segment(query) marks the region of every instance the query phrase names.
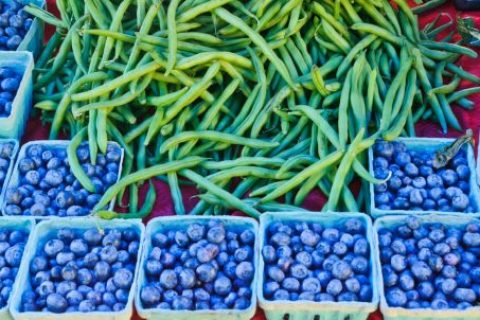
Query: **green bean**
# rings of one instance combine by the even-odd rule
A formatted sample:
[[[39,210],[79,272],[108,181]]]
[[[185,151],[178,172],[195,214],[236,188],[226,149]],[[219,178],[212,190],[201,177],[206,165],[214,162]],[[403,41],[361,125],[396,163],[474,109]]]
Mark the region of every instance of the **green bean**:
[[[417,6],[412,9],[412,12],[416,14],[421,14],[432,10],[435,9],[444,4],[448,1],[446,0],[431,0],[421,5]]]
[[[205,160],[200,157],[191,157],[185,159],[172,161],[168,163],[154,166],[136,172],[128,175],[119,180],[116,184],[110,187],[104,194],[98,203],[93,209],[94,213],[105,207],[122,189],[131,184],[153,178],[157,176],[166,174],[170,172],[177,172],[183,169],[195,167]]]
[[[460,84],[461,80],[461,78],[457,76],[455,76],[453,80],[448,84],[444,85],[441,85],[433,89],[431,93],[436,94],[448,94],[453,92],[457,89]]]
[[[218,197],[224,201],[229,205],[245,213],[254,218],[258,218],[260,214],[257,210],[250,206],[245,203],[241,200],[219,187],[210,182],[193,171],[186,169],[180,171],[181,174],[190,180],[194,182],[200,187],[206,189],[210,193]]]
[[[471,87],[473,88],[464,89],[460,91],[458,91],[452,94],[448,97],[448,102],[450,103],[467,97],[474,94],[480,93],[480,87]]]
[[[316,2],[312,2],[312,9],[314,13],[318,15],[324,19],[343,36],[348,38],[351,36],[349,30],[341,23],[331,15],[327,12],[323,6]]]
[[[108,220],[117,219],[142,219],[147,217],[153,210],[155,204],[156,196],[156,192],[155,187],[152,182],[150,182],[148,191],[145,198],[144,203],[141,209],[137,212],[123,213],[119,214],[119,213],[109,211],[101,210],[95,214],[102,219]]]
[[[386,140],[393,140],[400,136],[401,131],[405,126],[408,117],[412,108],[416,89],[417,89],[417,75],[414,70],[410,70],[407,77],[407,86],[405,90],[405,98],[403,101],[403,109],[395,120],[392,127],[382,136]],[[396,117],[396,111],[394,115]]]
[[[468,99],[464,98],[457,100],[456,102],[458,105],[466,109],[470,109],[470,110],[474,108],[475,104],[474,102]]]
[[[54,51],[60,43],[62,40],[61,34],[59,32],[55,32],[51,37],[42,51],[36,62],[35,67],[38,69],[45,67],[46,64],[48,60],[51,56]]]
[[[275,53],[268,45],[264,38],[263,38],[240,19],[232,14],[228,11],[222,8],[216,8],[215,12],[221,19],[229,23],[243,32],[258,46],[259,46],[264,53],[267,57],[275,66],[278,71],[282,76],[289,86],[293,88],[294,84],[289,73],[284,64],[278,57]]]
[[[131,142],[140,136],[147,131],[149,127],[153,120],[151,117],[150,118],[146,118],[142,123],[136,126],[128,132],[125,134],[125,138],[124,138],[126,143],[130,143]]]
[[[462,130],[461,126],[452,110],[450,105],[445,95],[443,94],[438,94],[437,96],[440,104],[445,115],[446,120],[449,125],[453,128],[458,131]],[[441,85],[443,82],[443,78],[442,74],[444,70],[446,65],[446,61],[442,61],[435,71],[434,80],[434,85]]]
[[[103,84],[102,85],[90,90],[72,95],[72,101],[80,101],[89,100],[95,98],[112,91],[123,85],[128,83],[160,68],[160,66],[155,62],[151,62],[151,63],[124,74],[123,75]]]
[[[84,128],[76,134],[69,144],[67,148],[67,155],[70,167],[70,169],[75,177],[86,190],[94,194],[96,190],[92,182],[88,176],[84,171],[77,156],[77,149],[81,143],[85,139],[88,129]]]
[[[424,46],[430,49],[447,51],[453,53],[464,55],[468,56],[472,58],[477,58],[478,56],[477,52],[469,48],[455,44],[451,43],[441,43],[429,40],[424,40],[422,43]]]
[[[480,84],[480,77],[477,76],[464,70],[460,67],[459,67],[452,63],[448,63],[447,65],[447,69],[448,69],[456,74],[463,79],[465,79],[474,83],[479,84]]]
[[[290,191],[305,181],[305,180],[321,170],[325,170],[329,168],[341,159],[343,152],[341,151],[337,151],[332,153],[328,156],[303,170],[297,175],[291,179],[285,182],[282,186],[278,188],[274,191],[263,197],[260,201],[260,203],[267,203],[275,199],[276,199]]]
[[[335,147],[340,150],[342,147],[340,143],[338,135],[334,129],[330,125],[316,110],[308,106],[297,105],[291,111],[300,111],[304,114],[313,122],[317,125],[318,129],[322,131],[322,132]]]
[[[354,30],[376,35],[381,38],[394,44],[401,47],[404,46],[405,42],[403,39],[393,34],[387,30],[375,25],[366,23],[357,23],[350,27]]]
[[[120,27],[122,20],[132,1],[133,0],[123,0],[118,7],[117,11],[110,25],[109,31],[114,32],[118,31]],[[110,53],[113,48],[114,43],[114,39],[109,37],[106,41],[105,46],[100,64],[100,66],[104,66],[110,55]],[[140,7],[139,5],[138,8]]]
[[[162,154],[169,149],[181,143],[194,139],[202,139],[230,144],[238,144],[248,146],[254,148],[271,148],[275,147],[279,145],[278,143],[269,142],[257,139],[248,138],[244,138],[239,136],[215,131],[205,131],[186,131],[179,134],[166,140],[162,145],[160,150]]]
[[[371,3],[371,1],[365,0],[357,0],[358,3],[365,11],[376,23],[378,26],[393,33],[395,30],[389,22],[384,16],[384,15],[377,10]]]
[[[61,29],[67,29],[68,27],[67,23],[66,22],[55,17],[55,16],[48,12],[44,10],[35,4],[33,3],[28,3],[23,9],[25,12],[49,24]]]
[[[365,133],[365,131],[362,127],[352,142],[340,163],[336,174],[333,183],[327,204],[324,206],[329,210],[335,210],[343,187],[346,176],[355,159],[356,155],[363,151],[363,150],[374,144],[374,139],[370,139],[365,141],[370,141],[368,144],[364,145],[361,144]]]
[[[196,55],[186,58],[181,59],[178,63],[177,68],[179,70],[184,70],[191,69],[193,66],[205,64],[213,60],[223,60],[234,64],[240,67],[249,69],[253,68],[252,64],[250,60],[236,54],[228,52],[210,52],[206,53],[200,53]]]
[[[128,204],[130,212],[134,212],[138,211],[138,186],[137,184],[133,184],[129,186],[129,204]]]
[[[284,162],[280,169],[279,169],[277,173],[276,178],[278,178],[283,175],[289,171],[293,168],[303,164],[311,165],[318,161],[319,160],[310,155],[305,155],[301,154],[291,158]]]
[[[167,13],[168,45],[169,54],[168,55],[168,61],[166,70],[165,74],[168,75],[175,66],[177,57],[177,41],[176,18],[176,14],[177,8],[181,0],[172,0],[169,4]]]

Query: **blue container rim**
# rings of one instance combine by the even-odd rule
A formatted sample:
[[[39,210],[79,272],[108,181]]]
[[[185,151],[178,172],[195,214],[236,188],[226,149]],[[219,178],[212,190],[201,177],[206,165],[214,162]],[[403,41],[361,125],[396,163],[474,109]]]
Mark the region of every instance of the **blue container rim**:
[[[144,267],[148,253],[148,249],[151,243],[151,236],[158,230],[157,225],[165,225],[175,224],[179,222],[185,223],[206,222],[213,220],[219,220],[225,222],[227,227],[229,222],[245,224],[250,224],[250,228],[255,234],[254,256],[253,261],[254,266],[258,266],[259,254],[259,246],[258,235],[259,223],[254,219],[249,217],[237,216],[217,216],[213,217],[209,216],[161,216],[153,219],[148,222],[146,229],[144,244],[144,248],[141,260],[140,269],[138,273],[137,288],[135,299],[135,306],[139,315],[148,319],[150,315],[168,316],[171,315],[172,317],[180,315],[185,316],[191,315],[193,317],[204,317],[223,315],[228,316],[232,315],[237,316],[249,314],[250,319],[255,314],[257,306],[256,283],[259,280],[256,271],[250,287],[252,288],[252,296],[249,308],[242,310],[231,309],[219,310],[184,310],[186,311],[165,310],[153,308],[147,309],[143,307],[140,297],[141,287],[144,277]]]
[[[323,212],[303,212],[267,212],[262,214],[260,218],[260,249],[261,251],[265,244],[266,229],[269,224],[269,219],[276,221],[304,221],[313,222],[321,224],[323,219],[325,221],[330,221],[338,219],[344,219],[355,218],[363,220],[366,230],[366,237],[370,246],[370,256],[371,272],[370,279],[373,281],[378,278],[378,267],[374,260],[376,247],[373,240],[373,226],[371,217],[364,213],[348,212],[335,212],[331,211]],[[377,309],[379,302],[379,289],[372,283],[372,302],[323,302],[301,301],[290,301],[286,300],[276,301],[271,301],[264,298],[263,291],[263,283],[265,263],[260,253],[260,261],[258,271],[260,281],[258,281],[257,286],[258,298],[261,308],[265,310],[275,310],[286,309],[285,306],[292,306],[291,312],[295,312],[301,305],[301,310],[307,310],[319,312],[332,310],[335,311],[358,311],[359,308],[368,309],[370,313]]]
[[[369,190],[370,198],[368,202],[370,210],[369,211],[374,218],[385,216],[400,215],[410,215],[414,214],[421,215],[428,215],[432,214],[449,215],[455,214],[464,215],[470,217],[480,217],[480,192],[479,185],[476,183],[477,179],[477,168],[475,164],[475,160],[474,151],[472,145],[468,143],[467,150],[467,157],[468,165],[470,169],[472,177],[470,178],[469,183],[471,189],[469,198],[473,200],[476,207],[476,212],[471,213],[457,212],[447,212],[432,210],[382,210],[376,207],[375,201],[374,196],[375,198],[374,184],[369,182]],[[392,141],[404,142],[407,146],[422,144],[428,146],[441,146],[445,144],[454,142],[455,138],[418,138],[415,137],[411,138],[398,138]],[[370,174],[374,175],[373,162],[374,158],[373,153],[373,145],[368,149],[369,169]]]
[[[474,317],[471,319],[480,319],[480,306],[477,306],[463,310],[452,309],[436,310],[429,308],[410,309],[398,307],[391,307],[387,305],[384,286],[383,274],[381,270],[380,251],[378,234],[380,229],[385,227],[388,229],[385,225],[393,226],[398,225],[403,225],[407,217],[404,215],[397,215],[395,216],[386,216],[378,218],[374,223],[374,240],[378,249],[375,259],[379,272],[380,310],[384,316],[397,317],[406,317],[411,319],[420,318],[428,318],[433,319],[458,317],[468,319],[465,317]],[[458,226],[462,226],[473,221],[480,221],[478,217],[467,216],[464,214],[458,214],[453,213],[449,214],[429,214],[416,216],[424,223],[441,223],[445,225]]]

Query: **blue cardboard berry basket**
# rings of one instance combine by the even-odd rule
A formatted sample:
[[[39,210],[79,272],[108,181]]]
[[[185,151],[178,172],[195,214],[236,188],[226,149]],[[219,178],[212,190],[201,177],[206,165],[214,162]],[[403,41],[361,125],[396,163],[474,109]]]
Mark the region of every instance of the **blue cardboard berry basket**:
[[[26,244],[24,250],[21,264],[20,269],[24,263],[26,254],[26,253],[31,245],[31,235],[35,225],[35,221],[32,219],[24,219],[20,220],[13,218],[5,217],[0,220],[0,230],[8,230],[12,231],[17,230],[22,231],[28,234],[28,239],[26,239]],[[0,319],[4,320],[8,320],[13,319],[9,311],[9,307],[13,298],[13,295],[15,291],[19,290],[19,272],[13,286],[10,298],[6,306],[0,309]]]
[[[388,306],[385,295],[383,275],[381,269],[380,255],[378,233],[380,229],[387,228],[387,229],[405,225],[406,216],[389,216],[380,218],[374,222],[374,240],[376,248],[376,253],[375,262],[379,271],[378,284],[380,291],[380,309],[383,315],[384,320],[431,320],[438,319],[461,320],[475,320],[480,319],[480,306],[475,307],[464,310],[448,309],[442,310],[424,309],[408,309]],[[422,215],[418,217],[422,223],[440,223],[446,226],[455,227],[464,226],[473,221],[478,221],[477,218],[466,216],[463,214],[452,214],[448,215],[432,214],[427,215]]]
[[[23,74],[17,93],[13,101],[13,105],[11,113],[8,117],[0,117],[0,137],[5,138],[11,138],[19,140],[23,134],[29,115],[32,105],[33,88],[32,75],[34,64],[33,55],[29,52],[21,51],[14,52],[0,51],[0,67],[6,67],[13,68],[14,70]]]
[[[0,139],[0,145],[2,145],[7,143],[11,143],[15,146],[14,147],[7,172],[2,186],[0,183],[1,192],[0,193],[0,203],[3,203],[3,199],[5,194],[6,188],[7,185],[12,174],[13,169],[16,157],[18,153],[19,147],[19,143],[17,140],[11,139]]]
[[[151,241],[152,235],[158,232],[176,230],[185,230],[191,223],[206,224],[213,219],[223,222],[227,228],[235,230],[251,230],[258,236],[258,223],[253,219],[249,218],[229,216],[219,217],[210,217],[192,216],[186,217],[174,216],[172,217],[161,217],[151,220],[147,226],[140,271],[138,275],[138,284],[135,299],[135,304],[137,312],[142,318],[150,320],[172,319],[179,320],[250,320],[255,314],[257,305],[256,284],[258,277],[256,273],[251,285],[252,293],[251,303],[249,308],[245,310],[209,310],[187,311],[178,311],[155,309],[147,309],[143,307],[140,298],[140,291],[146,284],[146,278],[144,268],[147,259],[152,249],[152,245]],[[259,246],[259,241],[256,237],[254,251],[254,266],[258,270]]]
[[[36,57],[39,53],[41,49],[44,35],[44,22],[37,18],[35,18],[30,28],[25,35],[22,41],[16,51],[27,51],[32,53]],[[32,3],[44,9],[46,2],[45,0],[22,0],[21,3],[25,5],[31,3]],[[0,2],[7,3],[12,3],[12,0],[0,0]]]
[[[35,229],[30,239],[31,243],[24,257],[18,276],[18,285],[11,300],[10,308],[10,312],[14,319],[19,320],[83,320],[87,319],[92,320],[130,320],[133,313],[133,305],[134,293],[136,289],[136,281],[140,264],[140,259],[143,249],[143,243],[145,232],[145,228],[140,219],[110,221],[106,220],[96,219],[66,218],[40,222]],[[64,313],[62,314],[47,312],[20,312],[22,293],[31,288],[29,272],[31,262],[35,256],[43,247],[50,238],[55,235],[58,230],[63,228],[69,228],[79,232],[84,231],[90,228],[97,228],[101,230],[108,229],[117,229],[121,230],[132,229],[136,231],[139,236],[139,246],[133,284],[130,289],[128,301],[124,310],[117,312],[112,311],[106,312],[93,312],[89,313],[75,312]]]
[[[425,214],[444,214],[448,215],[455,214],[459,214],[474,217],[480,216],[480,191],[477,182],[477,174],[474,151],[472,146],[468,143],[467,148],[467,159],[471,174],[469,182],[470,186],[470,190],[469,199],[474,208],[474,213],[452,212],[445,212],[433,210],[418,211],[410,210],[382,210],[376,207],[375,200],[374,184],[370,183],[369,190],[370,199],[367,205],[371,216],[376,219],[383,216],[394,215]],[[409,151],[434,153],[438,150],[453,143],[456,139],[442,138],[400,138],[394,141],[396,141],[404,143]],[[373,162],[374,158],[373,151],[373,146],[369,150],[369,170],[372,175],[374,174]]]
[[[19,161],[24,158],[25,158],[27,150],[30,146],[40,144],[40,145],[55,149],[66,149],[70,141],[66,140],[38,140],[36,141],[31,141],[25,144],[21,147],[16,161],[8,183],[4,187],[3,197],[1,197],[0,201],[1,208],[1,212],[3,216],[9,216],[5,211],[6,204],[6,200],[5,193],[8,188],[16,187],[20,185],[20,175],[18,167],[19,167]],[[110,145],[113,145],[121,150],[121,156],[119,166],[117,182],[119,180],[122,171],[122,167],[124,156],[124,150],[118,143],[114,142],[109,142]],[[33,218],[40,220],[50,219],[55,218],[61,218],[54,216],[36,216]],[[111,201],[107,209],[111,211],[114,207],[115,203],[115,198],[111,200]],[[14,217],[29,217],[20,215]],[[67,217],[61,217],[62,220]]]
[[[332,227],[345,222],[349,219],[354,218],[360,219],[366,228],[366,237],[370,246],[370,278],[372,285],[373,293],[371,302],[316,302],[304,301],[300,302],[296,301],[270,301],[265,298],[263,294],[265,263],[261,254],[259,267],[257,270],[259,280],[257,284],[258,297],[260,306],[265,312],[267,320],[283,320],[287,313],[289,316],[288,320],[312,320],[316,319],[327,320],[364,320],[368,318],[370,314],[376,311],[379,303],[379,289],[377,283],[379,272],[378,265],[373,261],[376,255],[373,237],[373,228],[371,220],[367,215],[360,213],[339,213],[335,212],[317,213],[312,212],[270,213],[263,213],[260,219],[260,251],[266,244],[267,231],[270,224],[274,222],[282,222],[291,223],[298,222],[317,223],[323,226]]]

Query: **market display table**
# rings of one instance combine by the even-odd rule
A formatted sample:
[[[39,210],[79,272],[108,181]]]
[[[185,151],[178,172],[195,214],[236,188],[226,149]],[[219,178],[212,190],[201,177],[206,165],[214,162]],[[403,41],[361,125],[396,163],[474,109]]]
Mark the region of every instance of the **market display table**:
[[[480,95],[470,97],[475,103],[474,109],[469,111],[455,107],[454,112],[456,113],[463,128],[473,128],[477,138],[480,127]],[[162,182],[157,182],[156,186],[158,196],[153,213],[149,218],[171,215],[174,211],[173,205],[167,185]],[[44,127],[38,118],[31,118],[28,123],[26,133],[21,144],[33,140],[47,139],[48,135],[48,128]],[[435,124],[422,122],[417,127],[417,132],[418,136],[433,137],[438,137],[443,136],[439,127]],[[314,191],[305,202],[304,207],[311,210],[320,210],[325,202],[325,197],[318,191]],[[480,76],[480,64],[478,59],[463,57],[459,64],[466,70]],[[193,208],[198,200],[194,196],[197,192],[194,187],[186,187],[181,190],[186,201],[185,206],[187,211]],[[457,15],[463,15],[474,16],[480,23],[480,13],[458,13],[450,3],[440,9],[455,19]],[[437,12],[425,15],[421,17],[421,25],[431,22],[437,15]],[[48,0],[48,8],[55,11],[55,0]],[[260,309],[254,319],[264,319],[262,311]],[[371,319],[381,319],[381,313],[371,315]],[[450,130],[448,136],[457,136],[461,133]],[[132,319],[139,319],[137,315]]]

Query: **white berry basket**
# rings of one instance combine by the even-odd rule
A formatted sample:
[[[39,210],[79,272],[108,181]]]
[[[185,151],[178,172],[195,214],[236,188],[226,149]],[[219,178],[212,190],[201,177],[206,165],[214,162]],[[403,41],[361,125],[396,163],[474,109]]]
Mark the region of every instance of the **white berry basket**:
[[[34,66],[34,61],[33,56],[30,52],[22,51],[0,51],[0,67],[6,67],[13,68],[17,72],[21,74],[21,80],[19,86],[12,103],[12,109],[10,115],[6,117],[0,117],[0,137],[5,138],[11,138],[20,140],[24,132],[25,128],[30,112],[32,106],[33,92],[33,85],[32,74]]]
[[[23,254],[22,261],[20,266],[20,270],[23,264],[26,257],[26,253],[29,247],[31,246],[32,232],[34,229],[35,224],[35,220],[31,219],[23,219],[21,220],[13,218],[8,217],[0,218],[0,230],[4,230],[15,231],[17,230],[22,231],[28,234],[28,237],[25,242],[25,246]],[[6,306],[0,309],[0,319],[5,320],[9,320],[13,319],[9,311],[9,306],[13,300],[13,296],[14,292],[20,289],[19,285],[20,281],[19,282],[20,276],[19,278],[20,271],[19,270],[17,277],[14,282],[10,296],[7,302]]]
[[[271,223],[275,222],[294,223],[299,222],[316,223],[326,227],[330,227],[337,226],[352,218],[356,218],[361,220],[366,231],[366,235],[370,248],[370,280],[372,287],[372,302],[321,302],[299,301],[273,301],[267,300],[264,296],[263,291],[265,264],[262,255],[260,258],[260,266],[257,270],[259,280],[257,284],[258,298],[260,307],[265,311],[266,318],[269,320],[283,320],[288,313],[288,320],[312,320],[316,319],[325,320],[341,320],[345,319],[356,320],[366,320],[370,314],[377,310],[379,301],[379,289],[377,283],[379,275],[378,265],[373,262],[376,255],[374,251],[373,230],[371,219],[366,215],[362,213],[343,213],[329,212],[323,213],[307,212],[292,212],[290,213],[264,213],[260,218],[260,251],[266,244],[267,230]]]
[[[438,319],[459,320],[476,320],[480,319],[480,306],[474,307],[464,310],[446,309],[442,310],[424,309],[426,308],[416,309],[410,309],[388,306],[385,295],[383,275],[381,269],[379,242],[378,233],[381,228],[392,228],[405,225],[406,216],[391,216],[389,217],[383,217],[375,221],[374,226],[374,240],[377,247],[375,261],[379,270],[378,284],[380,292],[380,309],[383,316],[384,320],[434,320]],[[422,223],[440,223],[445,226],[457,227],[464,226],[473,221],[480,221],[476,218],[466,216],[463,214],[455,214],[447,215],[432,214],[417,216]]]
[[[17,289],[13,294],[10,306],[10,312],[15,320],[122,320],[130,320],[133,313],[133,302],[137,276],[140,264],[140,258],[142,254],[145,228],[140,219],[124,220],[116,220],[112,221],[97,219],[65,218],[39,222],[31,237],[31,244],[25,255],[19,272]],[[44,312],[21,312],[22,295],[26,290],[31,289],[30,274],[30,266],[31,262],[38,252],[42,249],[46,242],[54,236],[58,230],[63,228],[68,228],[80,233],[90,228],[98,228],[99,230],[110,229],[124,230],[129,229],[135,230],[139,238],[139,251],[138,251],[133,283],[129,291],[129,297],[125,307],[122,311],[94,312],[85,313],[79,312],[58,313]]]
[[[140,299],[140,292],[147,282],[146,278],[144,268],[147,259],[152,249],[152,245],[151,241],[152,235],[158,232],[165,232],[173,230],[185,230],[190,225],[194,223],[205,225],[211,220],[215,220],[223,222],[227,230],[241,231],[248,230],[254,231],[255,239],[253,263],[256,271],[258,268],[259,242],[257,237],[258,233],[258,224],[255,220],[250,218],[229,216],[215,217],[188,216],[173,216],[171,217],[162,217],[156,218],[150,221],[147,226],[143,253],[141,261],[141,266],[137,281],[138,285],[135,300],[136,309],[138,313],[142,318],[150,320],[161,320],[165,319],[184,320],[250,320],[255,314],[257,305],[256,284],[258,277],[257,272],[251,284],[252,294],[249,308],[245,310],[209,310],[187,311],[180,311],[153,309],[145,309]]]
[[[20,185],[20,181],[19,162],[26,157],[26,153],[29,147],[35,145],[40,145],[50,150],[55,149],[66,149],[71,141],[65,140],[38,140],[36,141],[31,141],[25,144],[21,147],[16,161],[12,172],[8,182],[4,187],[3,197],[1,197],[0,201],[1,208],[1,212],[3,216],[12,216],[21,218],[28,217],[32,217],[38,220],[57,219],[64,219],[70,217],[46,216],[38,216],[10,215],[6,214],[5,210],[6,204],[6,189],[11,188],[17,187]],[[118,176],[117,181],[119,180],[122,171],[122,167],[124,156],[124,150],[118,143],[114,142],[109,142],[109,145],[112,145],[120,150],[121,150],[121,157],[118,165],[119,167],[117,174]],[[115,203],[115,198],[109,202],[108,210],[113,210]],[[91,213],[90,215],[83,216],[83,218],[92,217]]]
[[[385,216],[394,215],[425,214],[446,214],[444,215],[458,214],[472,217],[476,217],[480,216],[480,194],[479,187],[477,183],[477,174],[474,151],[472,145],[468,144],[466,147],[466,156],[471,175],[469,181],[470,190],[469,197],[470,202],[474,209],[474,213],[452,212],[446,212],[434,210],[400,210],[396,209],[388,210],[383,210],[378,208],[375,203],[375,197],[374,184],[370,183],[369,200],[367,203],[367,208],[374,219]],[[434,153],[444,147],[451,145],[456,139],[444,138],[399,138],[394,141],[404,143],[409,151]],[[373,163],[374,159],[373,146],[369,150],[369,170],[370,174],[374,175],[374,170]]]

